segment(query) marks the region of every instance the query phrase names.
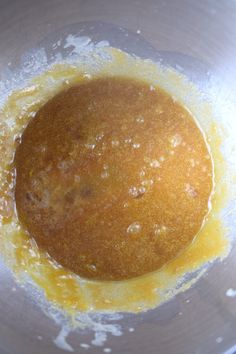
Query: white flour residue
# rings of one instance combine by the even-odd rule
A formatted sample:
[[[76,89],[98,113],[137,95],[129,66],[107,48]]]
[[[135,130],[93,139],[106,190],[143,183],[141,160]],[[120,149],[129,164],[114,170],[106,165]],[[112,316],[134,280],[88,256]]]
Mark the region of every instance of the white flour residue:
[[[107,341],[108,335],[120,336],[123,334],[120,325],[107,323],[111,319],[111,315],[102,314],[97,315],[89,314],[82,314],[76,319],[76,323],[71,326],[66,325],[62,325],[61,329],[57,337],[53,341],[57,347],[66,351],[73,352],[74,350],[67,340],[68,335],[73,332],[86,329],[90,331],[94,332],[94,337],[91,341],[92,346],[100,347],[104,346],[105,342]],[[82,342],[79,346],[85,349],[89,349],[91,345]],[[114,317],[113,315],[113,320],[122,318],[118,314]],[[55,314],[53,315],[54,319],[55,319]]]
[[[84,349],[89,349],[90,347],[90,345],[85,343],[82,343],[81,342],[80,347]]]
[[[224,337],[217,337],[216,339],[216,343],[220,344],[221,342],[222,344],[223,338]]]
[[[67,337],[69,334],[71,330],[67,327],[62,327],[58,335],[54,341],[54,342],[58,348],[65,350],[65,351],[74,352],[74,350],[71,345],[67,342]]]
[[[123,332],[120,324],[116,323],[124,317],[118,313],[80,313],[73,319],[73,323],[70,322],[65,314],[64,314],[58,309],[52,308],[48,308],[47,304],[43,305],[41,304],[44,311],[49,317],[54,319],[55,323],[61,327],[58,336],[53,341],[58,348],[68,351],[73,352],[74,350],[70,344],[68,343],[67,338],[70,333],[78,333],[86,331],[87,333],[92,332],[94,336],[90,344],[84,343],[85,342],[80,343],[80,347],[88,350],[91,346],[100,347],[104,346],[108,338],[108,335],[118,336],[122,336]]]
[[[124,317],[120,314],[116,313],[106,313],[102,314],[98,313],[93,314],[85,313],[84,314],[80,314],[77,319],[82,327],[83,326],[84,326],[94,332],[94,339],[91,340],[91,344],[95,346],[103,346],[105,343],[109,334],[115,336],[121,336],[123,333],[120,325],[116,323],[108,323],[111,322],[117,321],[123,318]]]
[[[226,292],[226,296],[233,298],[236,297],[236,290],[235,290],[231,288],[229,288]]]
[[[105,332],[101,332],[97,331],[99,332],[95,332],[95,336],[93,340],[90,342],[95,346],[103,346],[107,339],[107,334]]]
[[[1,73],[0,88],[0,109],[12,92],[27,86],[27,82],[44,71],[48,69],[48,60],[46,52],[44,48],[39,48],[27,53],[21,60],[22,63],[20,68],[15,70],[10,65]]]
[[[75,51],[77,55],[79,51],[84,47],[88,46],[89,43],[92,43],[90,38],[85,36],[79,37],[77,37],[71,34],[69,34],[66,39],[66,45],[65,43],[64,48],[66,48],[70,46],[73,46]]]
[[[97,43],[92,42],[90,38],[85,36],[78,36],[70,34],[65,38],[57,41],[58,42],[53,43],[49,51],[43,47],[31,50],[21,57],[21,64],[20,68],[13,68],[11,62],[1,74],[0,87],[0,108],[3,106],[6,100],[13,91],[24,88],[30,80],[48,70],[56,64],[70,63],[79,67],[85,63],[91,65],[91,68],[98,69],[99,59],[106,61],[112,59],[104,49],[109,46],[109,42],[104,40]]]
[[[89,37],[84,36],[78,37],[80,36],[71,35],[70,33],[65,40],[64,48],[72,48],[70,55],[74,54],[78,55],[81,54],[82,51],[90,51],[95,49],[96,48],[102,48],[110,45],[108,41],[101,41],[96,44],[93,43]]]
[[[78,55],[81,51],[86,50],[86,51],[91,50],[94,46],[94,45],[89,37],[77,37],[73,35],[69,34],[71,35],[68,35],[65,41],[64,47],[65,49],[70,48],[71,48],[71,50],[70,55],[74,54]]]

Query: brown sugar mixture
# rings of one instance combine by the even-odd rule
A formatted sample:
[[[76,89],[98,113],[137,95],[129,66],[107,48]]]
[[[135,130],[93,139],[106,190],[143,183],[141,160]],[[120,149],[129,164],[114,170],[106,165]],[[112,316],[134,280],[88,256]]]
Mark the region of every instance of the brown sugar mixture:
[[[190,243],[201,227],[208,210],[209,200],[213,185],[212,160],[202,133],[188,111],[165,92],[144,82],[127,78],[111,77],[95,79],[70,88],[60,93],[42,107],[28,125],[23,134],[15,155],[16,175],[15,197],[19,219],[30,236],[36,240],[37,244],[59,263],[82,277],[104,280],[119,280],[131,278],[156,270],[172,259]]]

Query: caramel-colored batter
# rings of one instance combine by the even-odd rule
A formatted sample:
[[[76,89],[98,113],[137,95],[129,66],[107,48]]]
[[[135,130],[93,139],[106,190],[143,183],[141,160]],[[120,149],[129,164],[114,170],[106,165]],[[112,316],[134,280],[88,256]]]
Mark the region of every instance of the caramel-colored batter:
[[[17,174],[15,191],[17,211],[21,222],[40,247],[44,249],[58,262],[81,276],[95,279],[116,280],[134,277],[157,269],[173,258],[190,243],[199,230],[208,211],[208,204],[212,188],[212,162],[203,135],[189,113],[166,93],[143,82],[118,77],[93,80],[71,88],[57,95],[38,111],[25,130],[17,150],[15,160]]]

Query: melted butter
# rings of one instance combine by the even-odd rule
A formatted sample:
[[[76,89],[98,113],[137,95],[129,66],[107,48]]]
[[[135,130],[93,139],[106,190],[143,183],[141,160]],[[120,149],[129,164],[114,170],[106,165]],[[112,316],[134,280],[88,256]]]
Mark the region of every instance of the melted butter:
[[[158,88],[150,90],[150,84],[143,82],[120,77],[94,79],[88,83],[71,87],[56,96],[40,109],[23,132],[14,161],[16,170],[15,193],[16,208],[20,222],[34,238],[40,248],[45,250],[60,264],[82,277],[99,280],[122,280],[139,276],[161,268],[189,245],[201,226],[208,210],[209,199],[212,191],[212,160],[201,132],[188,111],[175,101],[165,92]],[[140,177],[140,170],[145,170],[145,176]],[[142,116],[142,124],[136,121]],[[124,209],[123,205],[128,202],[129,206]]]
[[[102,310],[137,312],[155,307],[177,293],[186,289],[194,283],[201,274],[176,289],[177,284],[185,274],[193,272],[216,258],[222,258],[226,256],[229,250],[229,241],[226,236],[227,231],[224,227],[219,213],[228,199],[229,190],[222,174],[226,165],[220,151],[221,140],[217,124],[212,123],[213,117],[209,112],[209,107],[206,107],[205,112],[201,110],[202,120],[209,119],[209,126],[204,130],[209,143],[214,163],[215,190],[212,200],[212,208],[203,227],[200,231],[192,244],[176,258],[157,271],[134,279],[116,282],[94,281],[82,279],[56,264],[48,258],[46,254],[36,248],[21,229],[11,203],[11,198],[4,198],[10,195],[12,190],[5,182],[1,191],[1,198],[6,202],[1,209],[2,223],[0,241],[1,252],[18,279],[22,279],[22,275],[25,271],[33,280],[36,285],[43,289],[47,299],[72,314],[78,311],[104,311]],[[91,76],[102,76],[108,74],[120,74],[145,79],[155,87],[155,83],[151,78],[156,77],[164,79],[175,85],[177,91],[183,92],[186,87],[176,73],[167,72],[163,73],[151,62],[132,58],[116,49],[106,49],[112,55],[113,60],[103,64],[98,73],[93,72],[92,68],[87,67],[79,68],[67,64],[56,65],[49,71],[34,79],[30,87],[14,93],[10,97],[1,113],[1,128],[4,133],[1,138],[0,146],[3,152],[3,156],[0,166],[0,178],[3,183],[11,172],[11,165],[16,145],[14,137],[20,135],[28,121],[37,110],[50,98],[66,86],[88,80],[86,73],[91,72]],[[7,125],[3,123],[9,119],[14,120],[12,124]],[[191,90],[191,85],[187,85],[187,89]]]

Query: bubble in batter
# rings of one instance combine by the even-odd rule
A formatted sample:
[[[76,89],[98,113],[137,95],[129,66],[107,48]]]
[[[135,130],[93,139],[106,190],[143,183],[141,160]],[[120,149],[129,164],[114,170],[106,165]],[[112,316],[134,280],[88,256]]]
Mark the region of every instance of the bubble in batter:
[[[16,176],[15,197],[19,219],[31,237],[35,239],[39,247],[43,249],[59,263],[82,277],[103,280],[122,280],[138,276],[156,270],[175,257],[191,242],[201,227],[208,210],[208,203],[213,186],[212,175],[212,161],[203,135],[188,111],[161,89],[150,90],[150,84],[132,79],[117,77],[106,77],[92,80],[70,88],[54,97],[41,108],[25,129],[15,155]]]

